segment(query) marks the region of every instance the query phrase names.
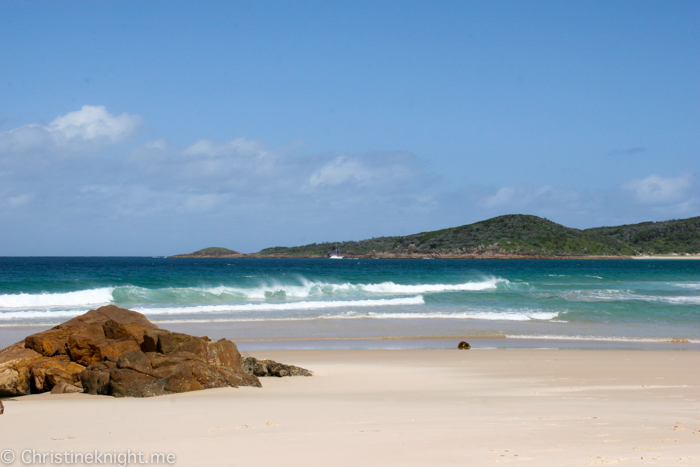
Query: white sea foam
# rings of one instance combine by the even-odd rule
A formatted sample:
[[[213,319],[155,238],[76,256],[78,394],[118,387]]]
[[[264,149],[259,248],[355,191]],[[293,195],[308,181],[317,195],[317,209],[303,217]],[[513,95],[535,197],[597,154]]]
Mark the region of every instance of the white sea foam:
[[[27,319],[28,320],[47,319],[49,320],[71,318],[84,314],[87,310],[85,309],[69,309],[57,310],[37,310],[15,311],[4,311],[0,312],[0,321],[7,321]]]
[[[51,293],[29,294],[24,293],[16,294],[6,294],[0,295],[0,310],[7,309],[49,307],[82,306],[109,304],[113,299],[112,295],[114,287],[101,288],[62,293]]]
[[[429,313],[423,312],[362,312],[350,311],[342,313],[311,316],[278,317],[224,318],[217,317],[208,319],[177,319],[153,320],[158,323],[198,323],[221,322],[302,321],[325,320],[383,319],[466,319],[512,321],[551,320],[559,316],[557,312],[487,312],[483,311],[446,313],[442,312]],[[566,321],[556,321],[562,323]]]
[[[275,311],[311,310],[356,307],[402,306],[413,305],[421,305],[425,303],[423,296],[416,297],[384,299],[350,300],[320,301],[308,301],[277,303],[252,303],[237,305],[205,305],[185,307],[151,308],[135,308],[136,311],[149,315],[178,314],[215,313],[240,312]]]
[[[323,317],[329,319],[346,319],[363,318],[386,319],[466,319],[489,320],[518,321],[545,320],[552,320],[560,315],[556,312],[528,311],[468,311],[466,312],[437,312],[431,313],[420,312],[416,313],[404,312],[399,313],[393,312],[370,312],[366,313],[350,312],[333,316]]]
[[[683,288],[689,289],[700,290],[700,284],[699,282],[696,282],[692,283],[671,283],[670,285]]]
[[[159,315],[240,312],[273,311],[311,310],[353,307],[404,306],[413,305],[421,305],[425,303],[422,296],[388,299],[360,300],[312,301],[306,301],[279,303],[252,303],[236,305],[207,305],[178,307],[138,308],[132,309],[148,316]],[[82,314],[84,310],[31,310],[27,311],[13,311],[0,313],[0,320],[60,318],[73,317]]]
[[[695,305],[700,304],[700,295],[684,296],[662,295],[653,295],[637,294],[628,290],[618,290],[610,289],[608,290],[582,291],[574,291],[564,294],[563,298],[574,301],[588,301],[592,302],[601,301],[636,301],[659,302],[677,305]]]
[[[660,301],[673,304],[682,305],[700,305],[700,296],[680,296],[674,297],[668,296],[670,297],[651,297],[650,300],[656,301]]]
[[[275,282],[266,283],[250,288],[218,287],[206,289],[198,289],[203,293],[210,293],[216,295],[230,294],[252,299],[263,299],[272,296],[283,296],[291,298],[304,298],[327,294],[381,294],[408,295],[460,291],[476,291],[496,289],[499,283],[510,284],[506,279],[491,278],[478,281],[455,284],[399,284],[390,281],[372,284],[363,284],[343,283],[339,284],[317,281],[312,281],[301,278],[298,285]]]
[[[700,340],[694,339],[667,337],[656,337],[652,338],[634,337],[610,336],[572,335],[508,335],[507,333],[506,338],[515,339],[531,339],[554,340],[598,341],[615,342],[629,342],[652,343],[681,343],[700,344]]]
[[[219,304],[232,301],[261,300],[276,298],[288,298],[297,299],[326,297],[336,295],[352,298],[369,298],[373,295],[408,295],[460,291],[477,291],[495,289],[501,284],[510,284],[506,279],[494,278],[457,284],[417,284],[413,285],[397,284],[391,281],[379,283],[361,284],[343,283],[339,284],[317,281],[310,281],[302,277],[297,279],[297,284],[281,283],[276,280],[249,286],[179,287],[153,289],[135,286],[107,287],[62,293],[14,294],[0,295],[0,309],[32,309],[52,307],[87,307],[112,303],[140,303],[144,304],[173,303],[203,303]]]
[[[510,284],[509,280],[497,278],[493,278],[476,282],[469,282],[458,284],[430,284],[408,285],[397,284],[393,282],[387,282],[375,284],[358,285],[361,289],[369,292],[393,294],[401,294],[430,293],[460,291],[479,291],[483,290],[496,289],[499,283]]]

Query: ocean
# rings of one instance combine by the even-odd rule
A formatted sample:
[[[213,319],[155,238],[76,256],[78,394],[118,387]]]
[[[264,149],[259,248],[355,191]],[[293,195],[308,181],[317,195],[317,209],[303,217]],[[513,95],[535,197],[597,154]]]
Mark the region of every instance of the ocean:
[[[183,259],[132,257],[94,258],[40,258],[0,257],[0,335],[28,326],[36,332],[103,305],[112,304],[141,312],[162,328],[177,330],[198,330],[213,337],[228,337],[251,348],[274,341],[277,348],[405,346],[442,347],[458,340],[469,340],[473,347],[598,347],[700,349],[700,260],[424,260],[350,259]]]

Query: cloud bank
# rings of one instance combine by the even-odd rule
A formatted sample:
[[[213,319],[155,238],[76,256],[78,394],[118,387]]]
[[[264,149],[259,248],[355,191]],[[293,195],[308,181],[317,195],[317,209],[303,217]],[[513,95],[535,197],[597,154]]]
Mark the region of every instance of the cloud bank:
[[[663,176],[655,174],[628,180],[605,191],[553,184],[479,185],[450,186],[431,169],[429,162],[407,151],[389,151],[360,154],[312,154],[295,144],[279,147],[243,137],[221,142],[202,139],[180,147],[165,140],[134,141],[145,122],[137,115],[112,115],[104,106],[86,106],[58,117],[47,124],[30,124],[0,133],[0,220],[5,226],[0,237],[5,249],[2,254],[173,254],[216,244],[244,251],[255,251],[266,246],[404,234],[468,223],[507,213],[527,213],[543,216],[570,226],[579,227],[651,220],[652,214],[663,218],[695,215],[698,211],[698,184],[694,174]]]
[[[693,190],[696,186],[697,181],[695,176],[690,174],[684,174],[674,177],[663,177],[653,174],[645,178],[632,180],[622,185],[622,189],[631,195],[637,203],[646,205],[659,206],[665,206],[688,202],[691,198]]]
[[[116,116],[109,113],[104,106],[96,106],[84,105],[80,110],[71,112],[57,117],[47,125],[31,124],[0,133],[0,152],[4,157],[19,156],[31,152],[46,154],[80,155],[93,151],[97,151],[106,147],[123,141],[130,137],[143,123],[143,119],[137,115],[130,115],[126,113]]]

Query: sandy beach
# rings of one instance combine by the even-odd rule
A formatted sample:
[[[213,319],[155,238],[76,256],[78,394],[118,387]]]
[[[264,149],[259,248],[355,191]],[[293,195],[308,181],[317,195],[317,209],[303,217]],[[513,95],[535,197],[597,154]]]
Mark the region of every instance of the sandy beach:
[[[552,350],[501,349],[495,350],[300,350],[255,351],[251,355],[303,366],[316,372],[314,377],[263,378],[263,388],[216,389],[147,399],[123,398],[77,394],[42,394],[4,400],[5,412],[0,419],[1,450],[12,449],[18,466],[23,450],[42,453],[136,452],[174,454],[177,465],[293,466],[297,465],[358,466],[488,465],[498,463],[563,466],[619,464],[623,465],[700,465],[700,353],[695,351]]]
[[[631,259],[644,260],[700,260],[700,255],[694,254],[688,254],[686,255],[646,255],[634,256],[630,257]]]

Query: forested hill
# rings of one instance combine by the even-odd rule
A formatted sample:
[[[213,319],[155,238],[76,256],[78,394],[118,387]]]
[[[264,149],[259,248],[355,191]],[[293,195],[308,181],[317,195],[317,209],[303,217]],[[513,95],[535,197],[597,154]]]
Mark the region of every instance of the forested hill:
[[[634,250],[625,243],[615,238],[596,232],[569,228],[545,219],[528,215],[506,215],[468,225],[399,237],[383,237],[353,242],[324,243],[293,247],[277,247],[264,249],[257,254],[261,256],[281,255],[298,256],[324,256],[338,248],[345,256],[400,256],[443,256],[447,257],[478,256],[623,256],[636,254]]]
[[[588,229],[585,231],[604,235],[627,244],[636,251],[643,254],[669,254],[673,253],[682,254],[695,254],[700,253],[700,217],[656,222],[650,222],[612,227],[604,227]]]
[[[338,249],[343,256],[352,257],[404,258],[425,257],[459,258],[478,257],[620,257],[649,254],[700,254],[700,217],[660,222],[651,222],[613,227],[603,227],[581,230],[567,227],[539,217],[528,215],[505,215],[472,224],[451,228],[402,236],[374,238],[360,241],[331,242],[292,247],[276,247],[264,249],[257,253],[243,254],[223,248],[210,248],[177,257],[324,257]]]

